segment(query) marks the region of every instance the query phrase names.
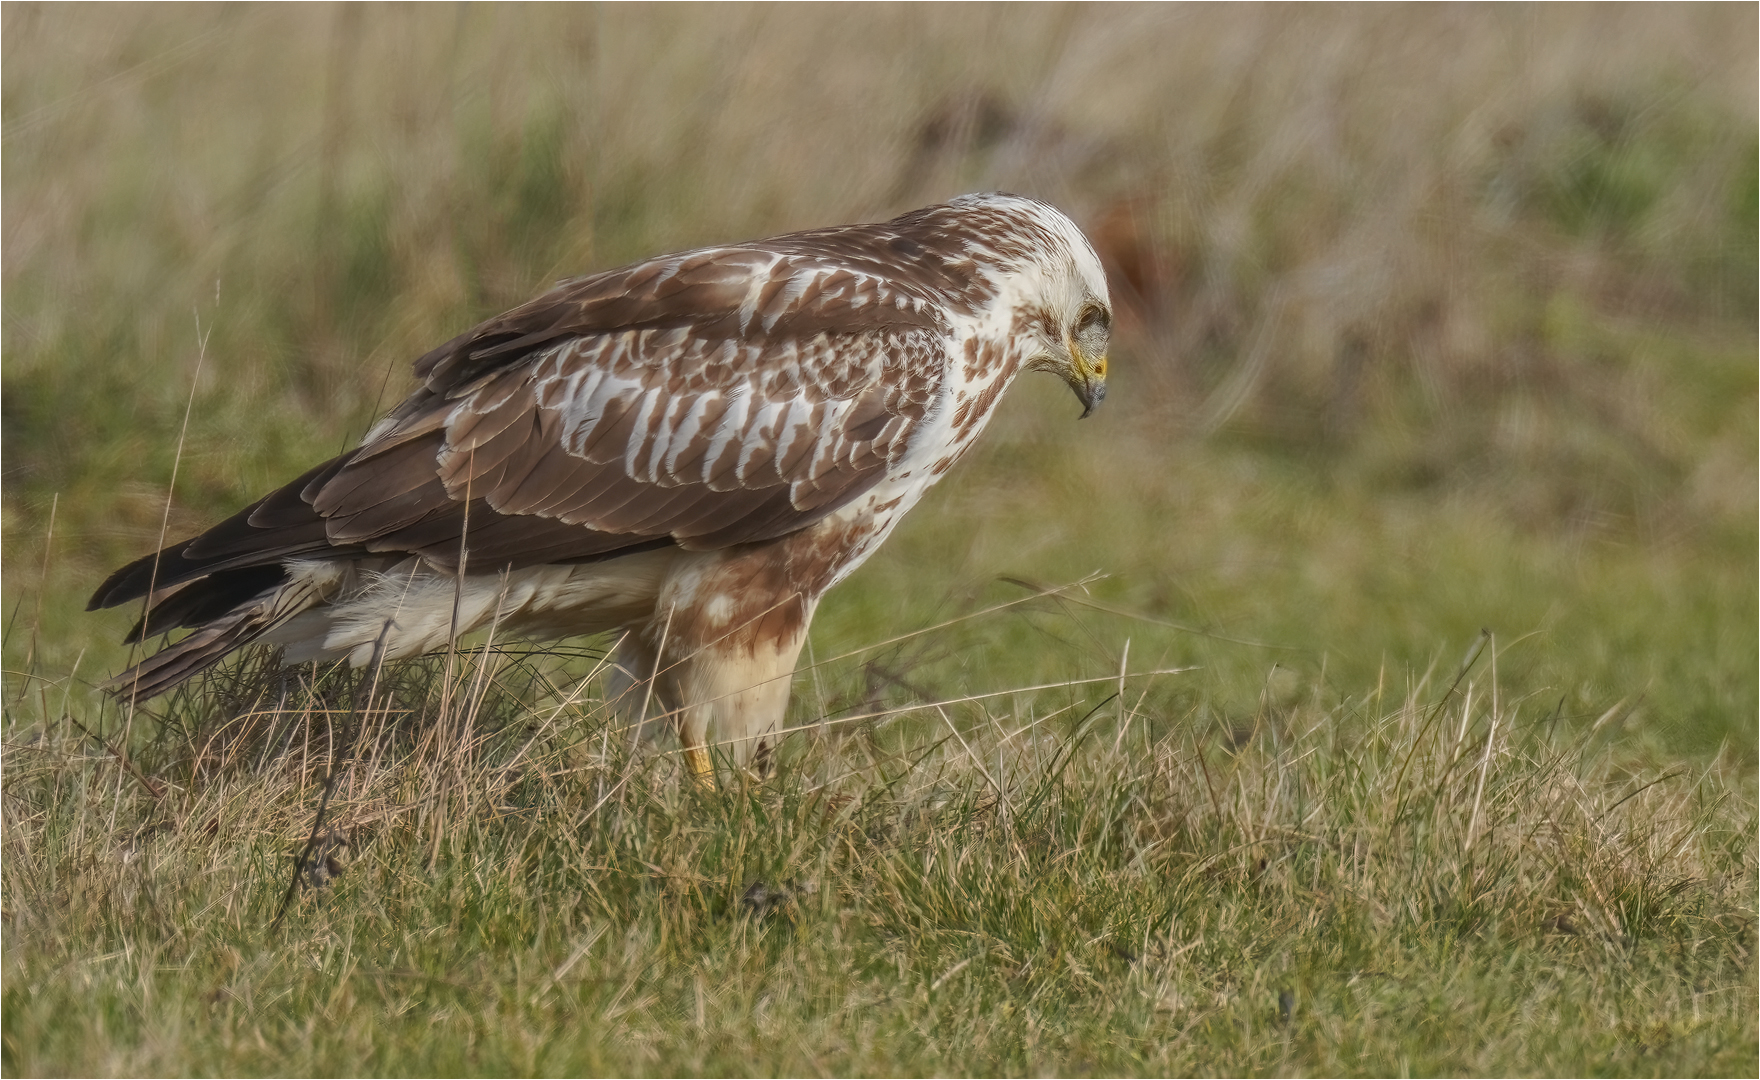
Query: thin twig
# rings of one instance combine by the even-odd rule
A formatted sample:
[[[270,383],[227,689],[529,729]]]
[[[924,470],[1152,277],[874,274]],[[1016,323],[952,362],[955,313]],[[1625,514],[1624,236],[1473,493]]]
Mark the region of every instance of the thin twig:
[[[288,887],[270,927],[271,931],[278,928],[294,897],[310,856],[318,841],[326,813],[341,773],[343,762],[351,758],[355,738],[365,726],[365,714],[370,711],[382,669],[385,641],[393,624],[393,620],[387,619],[375,644],[372,663],[373,671],[370,681],[363,683],[368,686],[364,708],[357,697],[357,721],[341,755],[332,752],[325,784],[310,835],[295,862]]]

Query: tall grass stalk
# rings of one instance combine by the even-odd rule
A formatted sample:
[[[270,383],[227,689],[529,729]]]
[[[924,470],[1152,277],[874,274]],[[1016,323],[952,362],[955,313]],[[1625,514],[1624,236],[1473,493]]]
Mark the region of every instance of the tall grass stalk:
[[[6,737],[6,1051],[9,1071],[516,1071],[1158,1072],[1441,1071],[1712,1070],[1741,1061],[1752,1034],[1752,796],[1722,762],[1663,773],[1630,763],[1593,731],[1557,727],[1546,701],[1505,697],[1492,664],[1465,663],[1447,690],[1265,705],[1248,729],[1205,730],[1097,707],[1045,721],[1045,690],[931,703],[896,699],[882,715],[831,728],[804,722],[769,782],[724,773],[718,790],[700,791],[668,754],[633,753],[600,689],[605,657],[597,648],[524,650],[486,643],[454,654],[365,670],[279,669],[262,653],[208,675],[158,708],[136,762],[161,785],[158,797],[76,734],[66,715],[10,716]],[[302,861],[285,923],[273,921],[297,853]],[[121,790],[114,826],[91,800]],[[1126,688],[1187,675],[1123,676]],[[108,1034],[96,1045],[73,1034],[94,1023]],[[313,805],[328,798],[327,822],[312,830]]]

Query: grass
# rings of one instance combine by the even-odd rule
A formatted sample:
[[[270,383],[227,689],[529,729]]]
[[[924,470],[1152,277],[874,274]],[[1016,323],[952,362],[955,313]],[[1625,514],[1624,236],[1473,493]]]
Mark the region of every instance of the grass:
[[[1502,697],[1496,644],[1481,641],[1473,667],[1361,699],[1273,702],[1223,739],[1130,704],[1185,676],[1121,676],[1122,700],[1054,689],[922,710],[885,688],[813,722],[777,780],[698,793],[662,755],[629,756],[590,686],[595,656],[477,651],[456,677],[456,712],[440,716],[441,661],[401,667],[380,683],[336,673],[266,709],[277,683],[258,668],[214,678],[174,704],[134,756],[137,780],[77,729],[52,726],[9,751],[7,1057],[10,1072],[147,1072],[645,1073],[1394,1072],[1741,1072],[1753,1059],[1752,788],[1724,761],[1664,773],[1630,761],[1617,742],[1572,732],[1547,702]],[[331,761],[346,762],[319,857],[336,879],[300,891],[283,925],[274,922],[294,847]],[[841,661],[824,665],[834,678],[877,670]],[[65,1022],[72,994],[86,1023]],[[885,719],[840,724],[846,711]]]
[[[798,8],[120,9],[10,5],[3,11],[4,625],[0,1065],[9,1073],[1751,1073],[1756,1061],[1756,314],[1755,17],[1752,7],[1573,9]],[[633,754],[603,707],[594,640],[530,652],[506,643],[362,674],[276,671],[256,655],[131,718],[90,686],[124,664],[127,614],[82,611],[93,583],[170,532],[186,536],[344,445],[407,388],[410,357],[561,277],[678,247],[888,213],[965,190],[1000,187],[1052,197],[1082,220],[1108,259],[1122,319],[1108,407],[1085,423],[1053,381],[1021,383],[976,451],[819,612],[778,776],[705,794],[680,785],[664,744]],[[315,864],[278,926],[275,918],[333,766],[338,781]]]

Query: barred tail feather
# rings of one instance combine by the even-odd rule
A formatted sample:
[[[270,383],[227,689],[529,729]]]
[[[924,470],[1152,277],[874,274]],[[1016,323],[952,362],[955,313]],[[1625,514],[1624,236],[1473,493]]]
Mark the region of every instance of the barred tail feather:
[[[265,592],[198,626],[191,634],[161,650],[104,684],[104,689],[117,695],[125,703],[139,703],[157,696],[215,664],[234,651],[254,641],[320,601],[321,591],[307,582],[300,581]]]

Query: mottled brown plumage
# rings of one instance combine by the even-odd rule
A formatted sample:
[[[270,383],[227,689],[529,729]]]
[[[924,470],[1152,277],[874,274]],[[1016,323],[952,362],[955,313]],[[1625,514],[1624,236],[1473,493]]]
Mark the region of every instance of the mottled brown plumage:
[[[796,656],[817,599],[872,551],[901,516],[976,437],[1008,382],[1029,367],[1061,373],[1091,410],[1102,395],[1109,310],[1100,266],[1080,232],[1049,206],[1011,196],[969,196],[876,225],[846,226],[667,256],[569,282],[440,346],[414,363],[420,386],[354,449],[315,468],[199,536],[119,569],[93,596],[94,609],[153,595],[135,638],[188,626],[195,631],[114,681],[121,693],[149,698],[253,639],[284,645],[289,659],[412,655],[488,622],[539,637],[627,628],[621,666],[659,706],[694,748],[713,735],[744,760],[779,719]]]

